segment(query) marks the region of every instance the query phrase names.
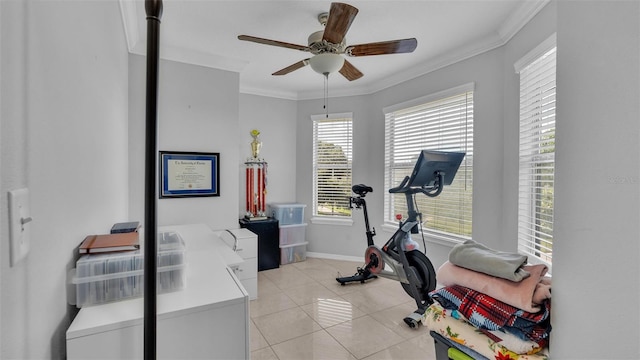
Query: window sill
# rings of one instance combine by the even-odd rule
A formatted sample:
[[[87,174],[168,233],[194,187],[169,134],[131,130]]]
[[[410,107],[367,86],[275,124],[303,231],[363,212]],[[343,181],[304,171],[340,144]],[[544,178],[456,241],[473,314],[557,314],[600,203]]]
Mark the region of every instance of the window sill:
[[[322,217],[312,217],[310,220],[311,224],[327,225],[350,226],[354,225],[353,224],[353,220],[350,218],[344,218]]]

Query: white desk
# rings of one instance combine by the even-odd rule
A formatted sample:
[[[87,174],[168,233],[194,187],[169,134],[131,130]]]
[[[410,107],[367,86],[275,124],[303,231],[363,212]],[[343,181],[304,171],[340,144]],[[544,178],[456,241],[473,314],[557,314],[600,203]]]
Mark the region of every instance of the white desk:
[[[242,258],[243,263],[237,265],[228,263],[249,294],[249,299],[254,301],[257,297],[258,289],[257,279],[258,265],[258,236],[246,228],[237,229],[222,231],[217,233],[220,238],[224,241],[229,249],[234,249],[235,253]]]
[[[186,286],[184,290],[157,295],[157,359],[195,359],[199,358],[216,359],[246,359],[250,357],[249,336],[249,295],[229,266],[243,263],[243,259],[234,252],[205,224],[160,227],[157,231],[176,231],[182,236],[186,247]],[[143,357],[143,298],[128,300],[82,308],[66,332],[68,359],[123,359]]]

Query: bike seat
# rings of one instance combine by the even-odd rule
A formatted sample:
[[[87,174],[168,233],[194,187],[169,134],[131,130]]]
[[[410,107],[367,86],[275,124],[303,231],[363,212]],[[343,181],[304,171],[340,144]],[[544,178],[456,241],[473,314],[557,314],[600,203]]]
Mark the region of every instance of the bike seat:
[[[372,187],[362,184],[352,185],[352,191],[362,197],[364,197],[368,192],[372,192],[373,191]]]

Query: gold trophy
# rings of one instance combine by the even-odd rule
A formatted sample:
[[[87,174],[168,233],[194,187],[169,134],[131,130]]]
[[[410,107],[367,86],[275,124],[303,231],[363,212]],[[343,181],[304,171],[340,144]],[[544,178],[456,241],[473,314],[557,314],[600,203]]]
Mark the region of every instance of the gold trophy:
[[[262,144],[259,140],[260,131],[256,129],[253,129],[250,133],[253,138],[253,140],[251,143],[251,147],[253,158],[256,159],[258,158],[259,154]]]
[[[260,131],[256,129],[252,129],[250,134],[254,140],[250,143],[251,147],[252,158],[247,158],[246,164],[246,213],[245,218],[251,220],[259,220],[266,219],[266,187],[267,163],[265,160],[258,157],[262,144],[259,139]]]

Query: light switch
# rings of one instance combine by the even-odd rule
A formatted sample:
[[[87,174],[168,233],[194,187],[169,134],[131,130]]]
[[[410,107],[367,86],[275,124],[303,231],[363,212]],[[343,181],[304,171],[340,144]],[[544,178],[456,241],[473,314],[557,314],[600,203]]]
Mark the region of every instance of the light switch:
[[[11,252],[10,260],[11,266],[15,266],[20,261],[29,253],[31,224],[32,220],[29,207],[29,190],[25,188],[17,190],[9,191],[8,197],[9,209],[10,246]]]

